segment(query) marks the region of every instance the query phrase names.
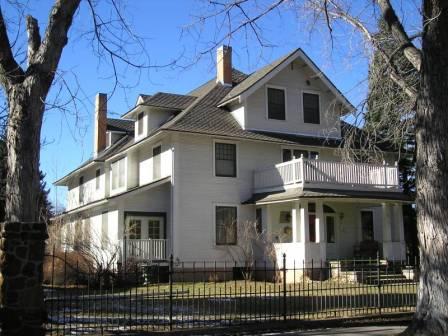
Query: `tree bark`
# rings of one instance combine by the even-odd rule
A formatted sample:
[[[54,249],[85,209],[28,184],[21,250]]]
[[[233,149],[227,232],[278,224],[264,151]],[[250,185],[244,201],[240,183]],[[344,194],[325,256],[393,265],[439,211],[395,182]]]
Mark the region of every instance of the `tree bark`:
[[[0,260],[3,279],[1,287],[2,319],[2,335],[14,336],[25,335],[35,336],[44,334],[45,309],[42,288],[42,271],[45,243],[47,237],[45,223],[39,223],[39,201],[40,181],[39,168],[40,146],[40,135],[46,98],[52,84],[62,52],[68,40],[68,31],[81,0],[56,0],[50,14],[44,39],[41,41],[37,20],[27,16],[28,48],[28,67],[25,72],[14,59],[7,32],[7,28],[0,8],[0,82],[8,99],[8,121],[6,142],[7,152],[7,169],[5,219],[1,236],[1,248],[3,252]]]
[[[424,30],[422,41],[423,56],[421,78],[421,91],[417,109],[416,137],[417,145],[417,164],[416,171],[417,193],[418,231],[420,246],[421,271],[416,313],[411,324],[404,334],[409,335],[448,335],[448,250],[447,246],[448,238],[447,212],[448,206],[448,41],[448,2],[444,0],[425,0],[423,4]]]

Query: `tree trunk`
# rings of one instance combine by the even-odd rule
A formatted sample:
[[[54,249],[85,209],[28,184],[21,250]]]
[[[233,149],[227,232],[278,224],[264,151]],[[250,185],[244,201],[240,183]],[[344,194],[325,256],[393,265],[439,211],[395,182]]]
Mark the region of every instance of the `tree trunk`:
[[[423,5],[424,29],[422,40],[423,58],[421,81],[421,92],[417,110],[416,138],[417,144],[417,190],[418,232],[420,244],[421,270],[416,313],[411,324],[404,334],[411,335],[448,335],[448,221],[447,217],[448,205],[448,2],[444,0],[425,0]]]
[[[43,303],[42,280],[42,271],[46,234],[45,223],[38,223],[39,177],[39,166],[40,134],[44,104],[46,93],[42,95],[42,85],[36,85],[34,76],[30,76],[23,82],[12,86],[8,94],[9,119],[6,142],[8,154],[7,166],[6,201],[6,219],[1,239],[3,253],[1,261],[3,280],[1,291],[1,298],[3,309],[2,335],[44,335],[43,323],[45,316],[45,308]]]

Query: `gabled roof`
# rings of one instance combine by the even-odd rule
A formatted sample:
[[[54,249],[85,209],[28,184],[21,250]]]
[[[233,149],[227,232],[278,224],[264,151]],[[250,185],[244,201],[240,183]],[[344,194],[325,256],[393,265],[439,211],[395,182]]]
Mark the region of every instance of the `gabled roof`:
[[[348,100],[339,90],[317,66],[305,53],[302,49],[299,48],[286,55],[263,67],[249,76],[237,86],[236,86],[223,97],[218,105],[223,106],[237,98],[243,95],[249,95],[263,85],[279,72],[299,57],[323,82],[335,96],[343,105],[348,112],[355,109],[353,105]]]
[[[129,133],[133,133],[134,131],[134,121],[132,120],[124,119],[120,119],[108,118],[107,121],[107,130],[109,131],[113,131]]]
[[[188,95],[174,94],[170,93],[159,92],[155,94],[144,100],[143,105],[150,106],[158,107],[177,110],[182,110],[189,106],[197,97]]]

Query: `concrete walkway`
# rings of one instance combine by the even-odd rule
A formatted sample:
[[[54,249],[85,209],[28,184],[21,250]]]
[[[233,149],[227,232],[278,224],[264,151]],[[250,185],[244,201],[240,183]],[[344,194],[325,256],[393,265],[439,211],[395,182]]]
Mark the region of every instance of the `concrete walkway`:
[[[294,336],[324,336],[328,335],[347,336],[374,336],[383,336],[396,335],[404,330],[406,328],[403,326],[371,326],[367,327],[361,327],[339,328],[320,329],[316,330],[306,331],[292,331],[276,333],[267,333],[259,334],[257,335],[270,336],[277,336],[281,335]]]

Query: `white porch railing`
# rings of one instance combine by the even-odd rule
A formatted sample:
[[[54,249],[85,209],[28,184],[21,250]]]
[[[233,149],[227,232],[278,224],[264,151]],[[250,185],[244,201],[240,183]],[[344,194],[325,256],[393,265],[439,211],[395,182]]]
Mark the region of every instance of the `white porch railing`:
[[[352,163],[325,161],[317,159],[307,159],[301,158],[274,165],[276,167],[254,172],[254,185],[255,191],[270,190],[278,190],[290,188],[292,186],[304,186],[326,188],[354,189],[361,190],[384,189],[388,191],[395,191],[399,190],[399,183],[398,166],[393,166],[359,163]]]
[[[167,260],[166,251],[166,239],[125,239],[121,241],[121,254],[122,260],[125,260],[131,258],[139,260],[149,261],[156,260]]]

